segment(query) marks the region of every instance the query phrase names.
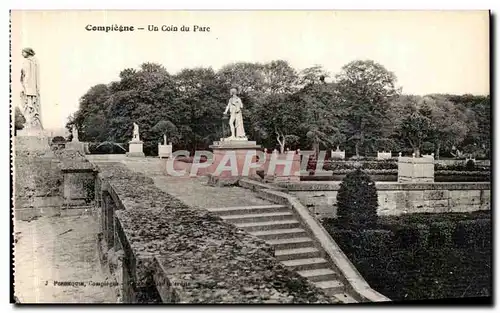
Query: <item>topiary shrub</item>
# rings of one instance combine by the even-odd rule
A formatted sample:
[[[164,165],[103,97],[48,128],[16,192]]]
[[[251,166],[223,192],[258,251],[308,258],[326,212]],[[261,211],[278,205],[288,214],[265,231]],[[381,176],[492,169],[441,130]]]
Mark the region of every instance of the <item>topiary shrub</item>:
[[[341,184],[337,196],[337,204],[338,208],[337,213],[339,224],[346,228],[372,227],[372,226],[376,225],[377,219],[378,197],[374,181],[365,173],[358,168],[358,169],[346,175]]]
[[[467,161],[465,165],[466,170],[469,171],[474,171],[476,166],[475,161],[471,159],[467,160]]]

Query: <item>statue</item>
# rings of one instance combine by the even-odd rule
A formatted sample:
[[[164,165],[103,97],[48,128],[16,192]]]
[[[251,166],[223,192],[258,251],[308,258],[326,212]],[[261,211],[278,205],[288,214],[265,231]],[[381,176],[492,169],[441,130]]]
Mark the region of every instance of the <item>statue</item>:
[[[165,134],[164,133],[163,139],[164,137],[164,145],[167,145],[167,138]]]
[[[26,120],[25,127],[27,129],[31,129],[42,130],[40,103],[40,72],[38,62],[35,57],[35,52],[30,48],[24,48],[21,53],[25,59],[22,66],[21,73],[21,77],[20,81],[22,86],[21,97],[21,110]]]
[[[133,136],[132,141],[140,141],[139,134],[139,128],[138,123],[137,125],[134,121],[133,125],[134,129],[133,127]]]
[[[230,98],[227,106],[224,112],[225,116],[229,110],[230,113],[229,124],[231,132],[231,136],[227,139],[246,139],[245,131],[244,130],[242,112],[243,104],[241,100],[237,95],[237,91],[234,87],[230,91],[231,98]]]
[[[79,142],[78,133],[78,131],[76,125],[73,125],[72,132],[72,142]]]

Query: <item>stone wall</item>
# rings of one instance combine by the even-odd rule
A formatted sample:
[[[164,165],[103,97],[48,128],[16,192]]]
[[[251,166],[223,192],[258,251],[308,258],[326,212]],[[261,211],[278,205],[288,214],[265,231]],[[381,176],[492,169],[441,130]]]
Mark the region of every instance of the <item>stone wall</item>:
[[[215,215],[205,210],[188,207],[179,200],[155,187],[151,179],[141,174],[131,172],[123,164],[113,163],[99,164],[99,172],[96,185],[96,203],[102,203],[100,212],[105,249],[109,254],[124,255],[114,272],[123,278],[122,290],[123,302],[146,303],[166,302],[185,303],[335,303],[329,296],[296,273],[288,270],[274,258],[274,252],[271,246],[225,222]]]
[[[396,215],[416,213],[423,213],[470,212],[491,209],[490,182],[470,183],[410,183],[404,184],[384,182],[385,183],[376,183],[379,204],[378,215]],[[336,201],[337,193],[340,187],[340,182],[303,182],[299,183],[279,184],[276,185],[283,188],[295,196],[319,218],[327,218],[336,217]]]

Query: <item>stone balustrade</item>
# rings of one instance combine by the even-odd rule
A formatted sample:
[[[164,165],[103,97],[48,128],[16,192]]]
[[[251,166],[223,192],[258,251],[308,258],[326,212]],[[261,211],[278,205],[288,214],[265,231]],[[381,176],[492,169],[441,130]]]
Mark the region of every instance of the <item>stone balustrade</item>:
[[[146,303],[164,302],[177,303],[332,303],[337,302],[298,274],[287,269],[275,259],[273,248],[261,240],[246,233],[223,221],[218,217],[203,209],[189,207],[174,197],[156,188],[152,180],[140,174],[131,172],[122,164],[108,162],[99,165],[99,172],[96,182],[96,203],[100,204],[99,211],[102,233],[103,253],[123,256],[121,262],[114,266],[117,277],[121,277],[123,302]]]

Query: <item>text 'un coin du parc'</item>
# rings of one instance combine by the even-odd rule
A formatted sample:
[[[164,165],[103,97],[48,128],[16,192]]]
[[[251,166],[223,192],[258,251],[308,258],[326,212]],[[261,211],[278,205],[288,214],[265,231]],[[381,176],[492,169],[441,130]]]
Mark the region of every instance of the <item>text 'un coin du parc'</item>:
[[[189,26],[184,25],[180,26],[170,25],[163,25],[159,26],[150,24],[146,27],[141,27],[118,25],[118,24],[103,26],[92,25],[90,24],[84,28],[88,31],[111,32],[122,32],[145,31],[143,30],[150,31],[177,32],[209,32],[211,31],[210,27],[197,25]]]

